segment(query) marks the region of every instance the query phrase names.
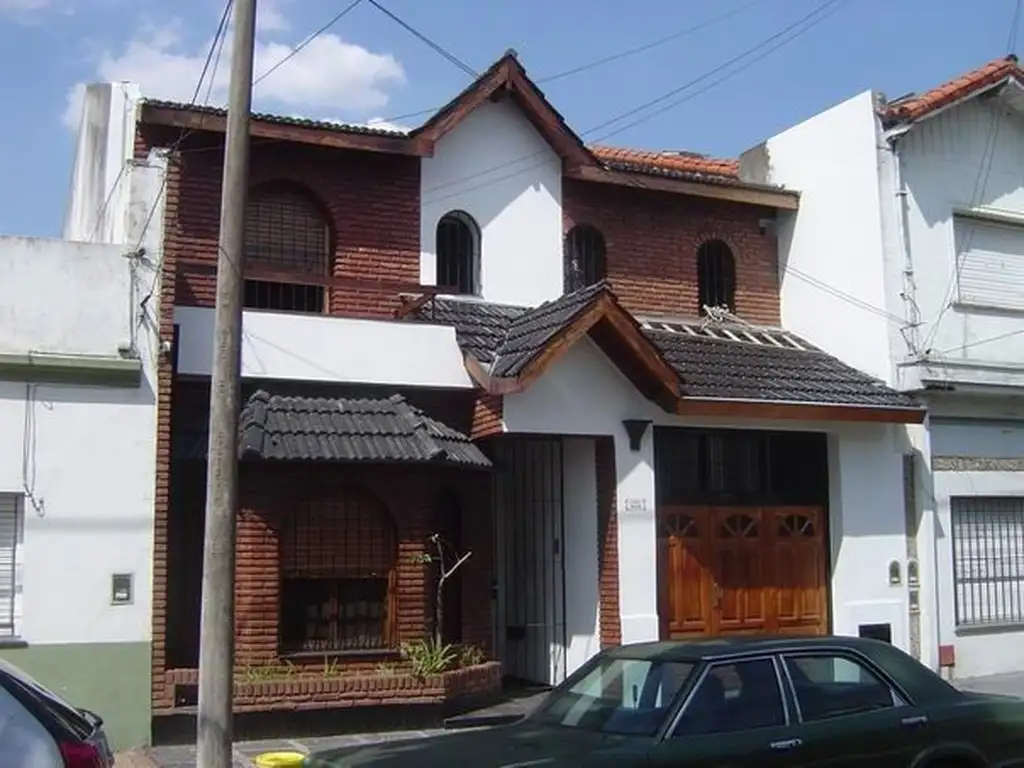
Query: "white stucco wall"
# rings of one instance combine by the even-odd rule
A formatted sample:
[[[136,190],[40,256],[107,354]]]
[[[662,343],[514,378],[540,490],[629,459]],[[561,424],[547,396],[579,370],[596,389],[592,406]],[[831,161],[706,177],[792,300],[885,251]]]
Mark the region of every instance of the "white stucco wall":
[[[452,327],[402,321],[381,321],[256,311],[244,311],[243,316],[242,377],[254,378],[465,388],[472,386]],[[214,310],[194,307],[175,307],[175,321],[179,326],[178,370],[180,374],[209,376],[212,368],[214,333]]]
[[[421,160],[421,284],[436,285],[436,226],[441,217],[451,211],[462,211],[472,216],[481,232],[481,296],[488,301],[532,306],[559,296],[563,289],[561,188],[562,162],[515,104],[505,101],[482,105],[436,144],[434,157]]]
[[[0,381],[0,493],[25,493],[24,545],[18,556],[22,564],[21,636],[30,643],[145,641],[150,637],[151,575],[155,473],[155,340],[143,330],[138,341],[144,376],[139,387],[77,386]],[[133,269],[120,246],[4,238],[0,242],[0,351],[17,355],[32,351],[117,357],[119,345],[129,342],[135,317],[129,303],[132,279],[152,284],[152,271],[139,264]],[[129,572],[133,577],[133,604],[111,606],[111,575]]]
[[[565,557],[566,639],[566,674],[570,675],[579,667],[600,650],[598,587],[598,527],[595,512],[597,504],[597,483],[594,440],[584,438],[566,438],[563,442],[563,489]]]
[[[956,284],[953,280],[958,239],[954,235],[953,210],[972,210],[1016,218],[1024,226],[1024,117],[998,101],[973,100],[919,123],[899,142],[910,209],[908,222],[917,286],[917,299],[924,322],[920,333],[928,340],[938,362],[971,362],[995,366],[980,378],[968,371],[967,378],[998,384],[1024,385],[1024,337],[1004,335],[1024,328],[1024,319],[1019,311],[981,309],[957,304]],[[999,110],[1004,111],[997,132],[991,127]],[[961,369],[944,374],[956,379],[966,375]],[[982,344],[977,342],[1000,336],[1006,337]],[[950,298],[955,302],[953,308],[943,309]]]
[[[621,420],[628,418],[651,419],[655,425],[743,427],[782,429],[827,429],[830,434],[830,518],[832,534],[832,601],[835,632],[855,634],[860,623],[891,622],[896,643],[907,648],[907,614],[905,590],[888,585],[888,560],[897,558],[905,572],[905,551],[901,449],[897,428],[884,425],[818,424],[783,422],[748,422],[741,425],[714,419],[686,420],[666,413],[640,396],[634,387],[588,339],[575,346],[524,393],[505,396],[504,417],[508,431],[573,435],[612,435],[615,439],[619,531],[620,597],[623,643],[658,638],[655,499],[653,429],[648,430],[639,451],[631,452]],[[567,538],[567,562],[574,557],[575,547],[592,545]]]
[[[894,376],[891,353],[883,248],[883,205],[895,205],[894,201],[880,199],[874,95],[868,90],[773,137],[748,154],[757,157],[756,179],[801,191],[799,211],[779,214],[778,225],[782,324],[850,364],[892,384]]]

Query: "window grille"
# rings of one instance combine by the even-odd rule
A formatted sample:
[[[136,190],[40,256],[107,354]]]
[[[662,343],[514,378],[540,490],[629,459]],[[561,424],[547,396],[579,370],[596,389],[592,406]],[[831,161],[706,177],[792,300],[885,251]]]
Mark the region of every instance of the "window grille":
[[[957,626],[990,626],[1024,624],[1024,497],[992,497],[966,496],[951,498],[952,540],[954,580],[955,614]]]
[[[698,313],[704,314],[704,307],[726,307],[731,311],[735,311],[736,274],[734,257],[730,248],[720,240],[711,240],[702,244],[697,250],[698,292]]]
[[[566,293],[572,292],[597,283],[604,279],[607,273],[606,262],[606,246],[604,238],[600,231],[589,225],[581,224],[573,227],[567,234],[565,239],[564,268],[564,289]]]
[[[459,211],[449,213],[442,217],[437,226],[436,235],[436,251],[437,265],[436,284],[441,289],[453,293],[469,295],[478,293],[478,282],[480,238],[479,229],[473,219],[466,213]]]

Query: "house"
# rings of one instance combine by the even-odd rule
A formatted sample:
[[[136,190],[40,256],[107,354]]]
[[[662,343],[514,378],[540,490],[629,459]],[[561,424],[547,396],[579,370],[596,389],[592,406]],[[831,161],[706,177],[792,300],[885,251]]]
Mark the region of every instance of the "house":
[[[926,412],[914,399],[834,358],[781,323],[775,220],[802,205],[799,193],[739,179],[737,164],[686,154],[589,146],[572,130],[510,52],[420,127],[407,133],[265,115],[253,116],[246,244],[236,608],[236,708],[241,714],[331,709],[333,726],[362,709],[448,705],[495,689],[502,676],[557,684],[604,645],[642,640],[763,632],[878,633],[909,648],[907,585],[892,582],[890,563],[905,567],[903,424],[922,422]],[[136,156],[168,151],[163,227],[160,338],[174,350],[159,359],[153,579],[152,707],[157,740],[194,710],[197,680],[200,568],[219,198],[225,113],[216,109],[144,99],[138,107]],[[458,669],[439,674],[410,675],[399,649],[430,634],[436,613],[435,534],[468,558],[442,592],[443,634],[465,654]]]
[[[156,364],[159,353],[156,329],[144,313],[133,312],[160,276],[145,250],[155,245],[160,227],[152,227],[144,238],[141,214],[151,210],[162,169],[159,157],[145,158],[113,180],[99,163],[76,165],[78,197],[100,186],[111,204],[76,209],[69,217],[64,240],[0,236],[0,508],[0,654],[69,700],[101,713],[112,745],[118,749],[147,742],[150,729],[151,589],[156,451]],[[86,95],[85,124],[97,129],[135,109],[114,86],[93,86]],[[119,137],[113,133],[88,145],[117,147]],[[98,161],[106,152],[90,152],[89,157]],[[126,140],[133,145],[130,120]]]
[[[925,92],[892,99],[867,90],[787,130],[744,154],[741,160],[742,177],[801,190],[800,212],[779,216],[782,324],[848,363],[927,403],[927,425],[907,430],[915,451],[907,466],[907,492],[915,510],[907,518],[907,582],[919,582],[918,613],[910,619],[922,659],[961,678],[1020,669],[1024,664],[1024,310],[1024,138],[1022,74],[1015,56],[994,61]]]

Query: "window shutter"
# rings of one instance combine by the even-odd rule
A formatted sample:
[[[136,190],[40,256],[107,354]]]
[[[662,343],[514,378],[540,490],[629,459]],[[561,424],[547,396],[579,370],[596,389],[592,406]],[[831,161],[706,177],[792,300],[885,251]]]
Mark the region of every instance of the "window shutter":
[[[968,217],[957,217],[954,226],[957,255],[960,260],[958,285],[960,302],[971,305],[1018,310],[1024,309],[1024,227],[998,224]]]
[[[15,494],[0,494],[0,636],[15,636],[15,617],[16,567],[20,517],[20,496]]]

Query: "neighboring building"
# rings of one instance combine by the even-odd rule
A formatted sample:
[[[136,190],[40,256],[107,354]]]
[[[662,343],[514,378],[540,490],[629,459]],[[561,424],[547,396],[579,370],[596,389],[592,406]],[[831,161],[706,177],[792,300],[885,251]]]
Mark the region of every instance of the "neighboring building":
[[[258,115],[252,123],[251,188],[246,236],[242,439],[236,609],[239,712],[433,702],[494,684],[497,665],[476,665],[441,683],[393,677],[399,646],[429,633],[434,608],[429,536],[438,532],[472,555],[444,594],[445,635],[499,660],[508,676],[557,683],[604,645],[641,640],[758,632],[889,632],[894,642],[909,648],[907,590],[890,582],[889,561],[904,565],[902,423],[921,423],[925,411],[910,398],[834,359],[781,326],[774,218],[799,206],[799,194],[738,179],[736,164],[689,155],[587,147],[565,123],[510,54],[422,126],[408,133]],[[157,739],[195,704],[205,463],[224,112],[147,100],[139,110],[137,153],[173,146],[167,176],[160,337],[175,348],[159,365],[153,615],[153,706]]]
[[[142,216],[155,209],[162,169],[159,157],[125,166],[123,137],[132,148],[134,103],[118,86],[100,86],[87,90],[82,142],[77,156],[71,209],[63,241],[0,236],[0,501],[0,653],[70,700],[101,713],[115,749],[148,742],[150,726],[151,595],[156,449],[156,364],[160,354],[152,318],[134,309],[158,283],[158,226],[145,237]],[[121,157],[119,169],[108,175],[104,167],[106,157]],[[107,127],[119,122],[128,129],[119,135]]]
[[[920,563],[920,614],[909,617],[920,637],[922,659],[962,678],[1024,668],[1024,174],[1024,79],[1014,56],[998,60],[925,93],[888,100],[878,92],[864,92],[772,138],[742,156],[742,178],[800,189],[800,210],[779,218],[783,324],[803,337],[900,390],[922,395],[930,412],[927,427],[907,431],[918,460],[907,466],[908,522],[918,533],[907,537],[907,557]],[[895,511],[890,525],[899,529],[904,521]]]

